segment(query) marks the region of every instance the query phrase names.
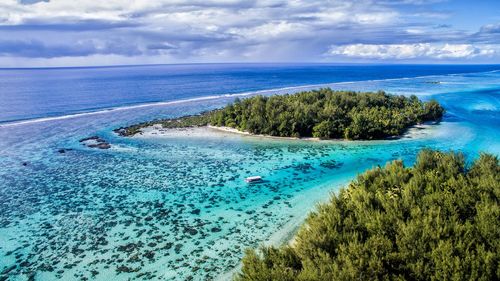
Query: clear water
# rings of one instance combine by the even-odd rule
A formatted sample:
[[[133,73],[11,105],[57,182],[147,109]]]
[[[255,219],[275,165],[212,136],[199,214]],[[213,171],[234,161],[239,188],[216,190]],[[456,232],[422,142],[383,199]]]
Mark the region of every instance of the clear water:
[[[280,243],[291,236],[308,211],[363,170],[393,159],[402,159],[410,165],[419,149],[426,147],[463,151],[471,161],[481,151],[500,154],[500,73],[495,66],[408,66],[236,65],[201,65],[116,68],[13,70],[0,71],[0,145],[0,277],[8,276],[13,280],[26,280],[32,276],[37,280],[149,280],[200,280],[227,279],[238,264],[245,248],[265,243]],[[355,142],[277,140],[213,132],[204,136],[175,136],[160,138],[119,138],[110,131],[116,127],[148,119],[194,113],[224,105],[235,97],[228,94],[243,92],[251,96],[255,90],[267,95],[320,87],[316,83],[336,89],[379,90],[400,94],[415,94],[424,99],[436,98],[447,108],[447,114],[440,124],[395,141]],[[77,140],[95,133],[111,142],[112,149],[98,150],[83,147]],[[262,175],[266,182],[249,186],[242,180],[248,175]],[[62,154],[57,152],[61,147],[74,149]]]

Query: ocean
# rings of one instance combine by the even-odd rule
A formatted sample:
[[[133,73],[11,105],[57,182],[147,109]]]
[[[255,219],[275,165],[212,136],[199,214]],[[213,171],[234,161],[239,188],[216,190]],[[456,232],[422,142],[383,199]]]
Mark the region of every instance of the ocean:
[[[482,152],[500,155],[500,65],[340,65],[306,64],[194,64],[84,68],[27,69],[0,69],[0,279],[5,276],[13,280],[130,280],[227,280],[236,271],[246,248],[267,244],[285,243],[317,204],[328,200],[329,196],[365,170],[401,158],[408,166],[412,164],[418,151],[423,148],[460,151],[471,161]],[[372,91],[383,90],[392,94],[415,95],[424,100],[436,99],[447,109],[443,122],[424,129],[415,129],[402,139],[382,141],[313,141],[272,139],[206,131],[204,135],[175,134],[165,137],[121,138],[113,133],[113,129],[142,121],[193,114],[223,106],[238,97],[292,93],[329,86],[339,90]],[[83,146],[78,140],[97,134],[111,143],[111,150],[98,150]],[[262,184],[248,185],[243,179],[250,175],[261,175],[265,180]]]

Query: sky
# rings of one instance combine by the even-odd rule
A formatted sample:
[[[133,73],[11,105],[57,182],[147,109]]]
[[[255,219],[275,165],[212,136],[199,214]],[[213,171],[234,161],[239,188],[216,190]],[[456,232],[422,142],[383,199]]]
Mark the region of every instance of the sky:
[[[40,67],[141,64],[258,62],[376,63],[500,63],[500,0],[356,0],[288,0],[251,1],[247,0],[151,0],[0,0],[0,67]]]

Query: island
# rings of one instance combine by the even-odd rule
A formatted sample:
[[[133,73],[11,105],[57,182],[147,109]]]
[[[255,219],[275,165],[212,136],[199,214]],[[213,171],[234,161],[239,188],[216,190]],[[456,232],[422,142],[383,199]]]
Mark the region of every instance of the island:
[[[277,95],[268,97],[260,95],[243,99],[237,99],[232,103],[222,108],[195,115],[172,119],[155,120],[117,129],[114,131],[122,136],[132,136],[141,132],[141,129],[155,125],[160,125],[164,128],[181,128],[203,126],[227,127],[252,134],[280,137],[289,137],[302,138],[311,137],[323,139],[373,140],[401,136],[409,127],[426,122],[435,122],[440,120],[444,113],[444,108],[435,100],[424,102],[420,100],[415,96],[391,95],[382,91],[372,92],[335,91],[329,88],[300,92],[295,94]]]
[[[465,157],[459,153],[422,150],[413,167],[407,167],[399,160],[388,163],[385,167],[376,167],[360,175],[347,187],[332,195],[330,201],[318,206],[315,212],[311,213],[291,243],[276,247],[261,247],[259,251],[247,250],[242,262],[242,270],[235,277],[235,281],[266,280],[469,280],[499,280],[499,267],[500,233],[499,229],[500,169],[498,158],[490,154],[483,154],[470,166],[466,164]]]

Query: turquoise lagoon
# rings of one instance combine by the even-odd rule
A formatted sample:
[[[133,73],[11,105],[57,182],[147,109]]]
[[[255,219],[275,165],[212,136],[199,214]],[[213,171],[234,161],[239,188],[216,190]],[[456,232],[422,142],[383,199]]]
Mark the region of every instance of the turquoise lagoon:
[[[316,204],[328,200],[329,194],[336,191],[364,170],[400,158],[409,166],[421,148],[462,151],[471,161],[482,151],[500,155],[500,71],[487,71],[474,73],[373,80],[304,86],[257,92],[267,95],[284,93],[327,86],[337,89],[362,90],[383,90],[397,94],[415,94],[424,99],[435,98],[445,106],[447,113],[442,123],[423,129],[413,129],[403,139],[367,142],[286,140],[256,137],[206,130],[204,135],[181,133],[155,137],[121,138],[111,132],[116,127],[158,117],[178,116],[220,107],[234,99],[235,95],[222,95],[176,102],[141,105],[69,116],[30,120],[1,125],[0,131],[0,279],[7,277],[11,280],[131,280],[207,280],[228,279],[237,269],[245,248],[267,243],[273,244],[286,243]],[[81,145],[77,140],[92,135],[98,135],[111,142],[112,148],[108,150],[89,149]],[[243,179],[250,175],[260,175],[266,180],[260,184],[246,184]],[[245,92],[242,96],[252,95],[256,92]],[[65,154],[57,151],[62,148],[66,149]]]

